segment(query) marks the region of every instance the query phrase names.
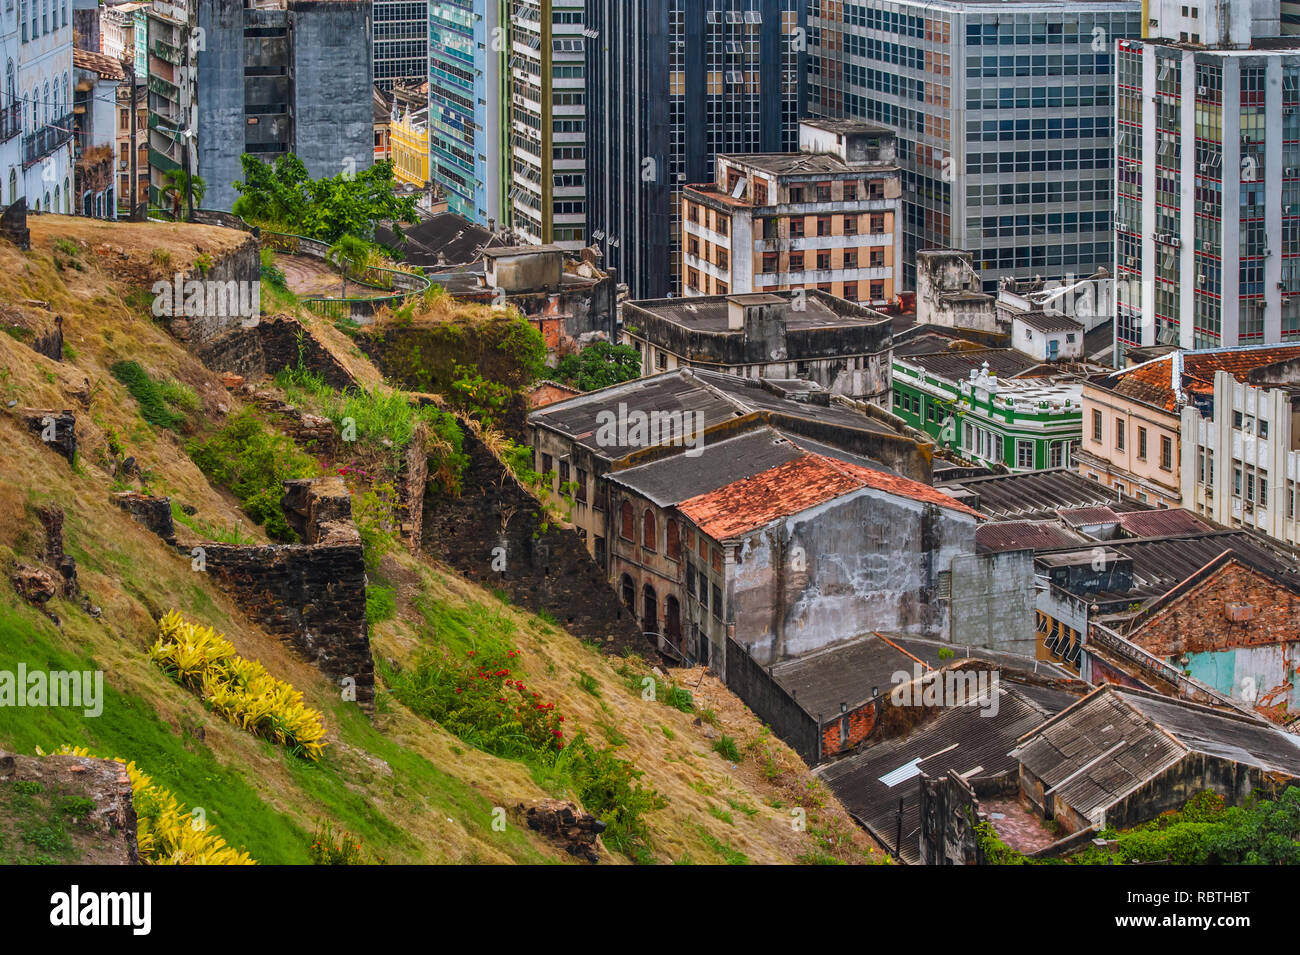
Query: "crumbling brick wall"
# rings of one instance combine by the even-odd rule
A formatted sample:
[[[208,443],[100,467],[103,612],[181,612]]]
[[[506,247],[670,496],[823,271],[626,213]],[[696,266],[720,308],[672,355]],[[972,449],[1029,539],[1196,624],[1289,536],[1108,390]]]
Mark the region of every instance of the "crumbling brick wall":
[[[247,547],[213,542],[202,546],[205,569],[221,580],[244,612],[269,632],[281,636],[344,688],[355,688],[355,700],[368,712],[373,712],[374,674],[366,617],[366,578],[361,539],[351,515],[351,500],[346,487],[339,478],[287,482],[282,504],[290,524],[302,536],[303,544]]]
[[[277,316],[263,319],[250,328],[237,323],[211,338],[196,343],[194,349],[196,355],[205,366],[216,372],[231,372],[242,376],[251,383],[273,375],[284,369],[301,366],[320,375],[331,388],[342,389],[354,384],[353,378],[334,355],[317,340],[297,319],[287,316]]]
[[[423,552],[452,566],[460,575],[487,588],[504,590],[513,602],[533,612],[547,611],[560,625],[579,638],[597,641],[609,649],[628,647],[644,653],[648,647],[632,614],[621,606],[600,565],[593,560],[576,530],[560,527],[479,440],[467,430],[463,447],[469,459],[458,498],[445,495],[430,487],[424,501]]]
[[[1154,614],[1129,635],[1130,640],[1157,656],[1167,658],[1187,653],[1198,653],[1300,641],[1300,593],[1234,561],[1230,561],[1225,566]]]

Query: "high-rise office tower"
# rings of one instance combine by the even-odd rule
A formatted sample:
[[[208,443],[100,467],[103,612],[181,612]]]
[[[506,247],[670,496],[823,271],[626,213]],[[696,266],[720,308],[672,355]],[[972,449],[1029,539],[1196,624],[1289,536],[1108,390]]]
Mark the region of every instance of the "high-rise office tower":
[[[814,0],[809,3],[809,112],[824,117],[867,119],[895,129],[904,189],[904,283],[915,288],[915,252],[929,248],[968,249],[988,291],[1003,277],[1086,275],[1112,263],[1114,59],[1118,39],[1139,36],[1140,3],[1135,0],[1012,0],[866,0],[860,3]]]
[[[192,161],[207,187],[203,206],[228,211],[238,196],[231,183],[244,179],[240,157],[247,153],[269,163],[290,151],[303,161],[311,178],[327,177],[364,170],[373,163],[373,88],[369,5],[363,2],[318,2],[314,0],[264,0],[247,6],[235,0],[189,0],[188,10],[171,5],[170,14],[157,3],[150,15],[150,162],[154,176],[151,201],[160,203],[164,172]]]
[[[1142,39],[1120,43],[1117,82],[1118,121],[1116,187],[1117,348],[1163,344],[1194,348],[1300,341],[1300,37],[1281,35],[1295,29],[1278,0],[1256,0],[1239,5],[1216,0],[1149,0]]]
[[[503,52],[507,47],[502,7],[505,0],[431,0],[429,7],[429,115],[430,177],[444,192],[450,211],[483,225],[501,226],[503,220],[501,200],[506,150],[502,140]]]
[[[373,56],[374,83],[385,91],[390,91],[396,82],[423,82],[428,76],[429,0],[372,0]]]
[[[585,80],[584,0],[507,0],[504,58],[509,95],[502,100],[508,112],[503,124],[507,132],[506,224],[523,240],[532,244],[553,243],[573,250],[584,246],[586,233]]]
[[[802,109],[807,39],[804,0],[587,0],[587,214],[589,239],[603,250],[605,266],[615,268],[635,298],[655,298],[680,291],[681,191],[686,184],[712,181],[718,153],[796,151]]]

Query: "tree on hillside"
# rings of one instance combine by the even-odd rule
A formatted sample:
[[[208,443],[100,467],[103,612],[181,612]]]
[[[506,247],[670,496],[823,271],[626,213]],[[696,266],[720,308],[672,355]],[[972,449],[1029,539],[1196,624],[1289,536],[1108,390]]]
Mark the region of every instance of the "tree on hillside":
[[[333,244],[346,234],[370,243],[374,239],[376,224],[382,220],[414,222],[416,218],[414,199],[395,196],[392,163],[384,161],[358,172],[311,179],[304,163],[290,152],[269,164],[251,155],[240,156],[245,180],[232,184],[240,194],[231,211],[246,219]]]
[[[642,361],[640,353],[631,345],[614,345],[608,342],[596,342],[582,349],[579,353],[567,356],[560,361],[557,368],[557,378],[585,392],[617,384],[640,377]]]
[[[367,243],[351,235],[344,235],[330,247],[327,253],[327,260],[341,271],[342,279],[342,288],[341,297],[346,299],[346,282],[349,271],[358,276],[363,273],[369,261],[370,247]]]

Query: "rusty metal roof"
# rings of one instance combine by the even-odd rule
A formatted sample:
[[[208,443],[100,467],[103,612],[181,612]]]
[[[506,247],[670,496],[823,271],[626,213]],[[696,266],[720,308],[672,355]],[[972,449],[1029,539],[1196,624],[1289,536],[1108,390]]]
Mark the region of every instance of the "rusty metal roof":
[[[1058,468],[1004,475],[960,479],[936,483],[941,488],[947,490],[963,488],[978,495],[980,511],[991,519],[1032,520],[1051,520],[1057,518],[1059,509],[1086,506],[1105,506],[1117,511],[1142,510],[1147,508],[1130,498],[1118,497],[1117,493],[1099,482],[1087,479],[1073,470]]]
[[[976,531],[977,549],[981,552],[998,552],[1027,549],[1038,550],[1073,546],[1092,542],[1089,538],[1070,529],[1058,521],[1006,521],[981,525]]]
[[[1211,532],[1217,529],[1204,521],[1187,509],[1158,509],[1129,512],[1119,516],[1119,523],[1126,533],[1137,538],[1151,538]]]

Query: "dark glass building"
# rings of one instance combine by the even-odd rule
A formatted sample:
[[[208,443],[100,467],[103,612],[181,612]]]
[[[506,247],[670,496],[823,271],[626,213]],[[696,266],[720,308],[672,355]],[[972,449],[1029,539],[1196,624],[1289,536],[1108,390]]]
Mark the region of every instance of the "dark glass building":
[[[807,38],[803,0],[587,0],[587,88],[588,236],[636,299],[680,294],[679,247],[682,187],[712,181],[717,153],[788,152],[798,149],[798,121],[802,112]]]

